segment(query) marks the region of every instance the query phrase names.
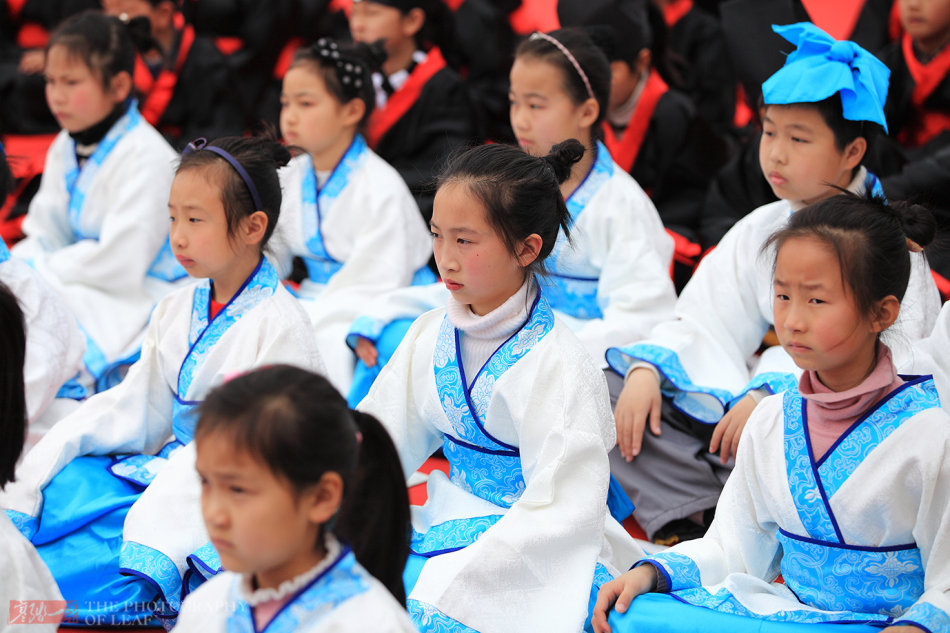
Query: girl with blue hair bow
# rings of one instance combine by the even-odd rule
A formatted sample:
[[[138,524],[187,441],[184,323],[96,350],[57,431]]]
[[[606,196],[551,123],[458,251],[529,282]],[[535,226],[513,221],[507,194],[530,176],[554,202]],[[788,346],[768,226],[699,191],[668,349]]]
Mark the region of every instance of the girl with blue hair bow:
[[[771,276],[768,254],[759,252],[764,241],[802,207],[846,190],[860,194],[882,192],[877,178],[862,166],[869,139],[878,128],[886,130],[883,108],[887,93],[889,72],[880,61],[854,43],[835,40],[809,22],[772,28],[798,48],[787,57],[786,64],[763,84],[764,110],[760,162],[763,174],[779,201],[760,207],[738,222],[702,262],[676,302],[675,319],[657,325],[646,339],[635,345],[608,349],[607,360],[616,373],[625,378],[615,409],[619,450],[612,454],[612,471],[638,507],[635,516],[651,538],[672,530],[678,534],[688,531],[683,524],[713,508],[731,468],[743,426],[758,401],[766,395],[795,388],[801,372],[778,345],[757,354],[764,337],[773,325]],[[889,339],[899,368],[912,356],[907,343],[929,335],[941,303],[924,257],[915,253],[910,281],[894,336]],[[704,532],[705,525],[696,525],[694,531]]]

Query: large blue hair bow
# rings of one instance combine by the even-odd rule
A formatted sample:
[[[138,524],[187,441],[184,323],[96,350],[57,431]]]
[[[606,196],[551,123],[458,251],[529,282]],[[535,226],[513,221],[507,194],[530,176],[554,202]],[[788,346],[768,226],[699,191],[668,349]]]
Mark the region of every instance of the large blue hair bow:
[[[762,84],[764,104],[817,103],[840,92],[844,118],[853,121],[868,121],[880,124],[887,133],[887,126],[883,109],[887,94],[890,72],[886,65],[869,52],[851,41],[838,41],[808,21],[784,26],[773,25],[772,30],[798,47],[787,58],[784,66]]]

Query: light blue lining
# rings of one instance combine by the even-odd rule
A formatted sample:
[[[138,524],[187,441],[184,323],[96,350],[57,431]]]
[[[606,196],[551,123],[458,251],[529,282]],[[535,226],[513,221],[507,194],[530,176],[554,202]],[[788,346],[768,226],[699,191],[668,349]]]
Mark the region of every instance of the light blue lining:
[[[550,273],[543,281],[546,298],[553,309],[581,319],[603,318],[603,314],[599,304],[597,292],[601,270],[587,263],[583,270],[575,268],[566,268],[558,263],[565,250],[571,248],[563,232],[560,231],[547,264]],[[569,197],[566,202],[570,217],[570,225],[574,225],[591,200],[601,188],[613,176],[614,164],[608,150],[601,142],[597,141],[595,150],[596,156],[586,177]]]
[[[193,437],[195,418],[195,408],[200,402],[185,399],[195,374],[218,341],[243,315],[274,294],[279,284],[277,273],[267,259],[262,257],[256,268],[223,308],[209,322],[209,309],[211,297],[211,280],[204,280],[195,287],[189,338],[190,349],[183,360],[178,374],[177,391],[173,405],[173,431],[177,439],[186,445]]]
[[[668,550],[638,561],[635,566],[639,566],[646,563],[651,564],[665,575],[670,592],[702,586],[701,572],[695,562],[687,556]]]
[[[410,599],[407,603],[407,610],[413,624],[419,629],[420,633],[477,633],[479,632],[449,617],[430,604]]]
[[[11,255],[10,251],[1,235],[0,238],[0,264],[10,259]]]
[[[4,510],[7,516],[24,537],[31,541],[38,530],[39,524],[39,518],[15,511],[11,510]]]
[[[732,395],[726,390],[699,386],[692,382],[675,352],[667,348],[643,343],[624,347],[612,347],[607,350],[605,357],[610,367],[621,376],[625,376],[633,362],[643,361],[653,365],[670,384],[661,384],[662,392],[678,410],[703,423],[714,424],[719,422],[726,410],[726,404],[732,400]]]
[[[488,529],[504,516],[498,514],[485,516],[460,519],[447,521],[430,527],[424,534],[412,529],[411,551],[417,555],[429,557],[444,553],[461,549],[472,544]]]
[[[365,592],[369,589],[368,573],[358,565],[352,551],[347,547],[332,564],[282,606],[263,630],[269,633],[294,633],[307,630],[312,630],[336,608],[345,601]],[[242,599],[239,585],[241,577],[236,577],[230,591],[229,602],[233,609],[226,621],[225,630],[229,633],[258,633],[253,616],[253,609]]]
[[[946,633],[950,632],[950,616],[945,612],[939,609],[927,602],[918,602],[909,609],[894,622],[895,625],[910,624],[922,628],[929,633]]]
[[[120,572],[126,573],[131,572],[149,579],[156,584],[162,593],[165,600],[176,614],[180,609],[181,577],[177,567],[171,559],[157,550],[133,541],[125,541],[122,546],[119,558]]]

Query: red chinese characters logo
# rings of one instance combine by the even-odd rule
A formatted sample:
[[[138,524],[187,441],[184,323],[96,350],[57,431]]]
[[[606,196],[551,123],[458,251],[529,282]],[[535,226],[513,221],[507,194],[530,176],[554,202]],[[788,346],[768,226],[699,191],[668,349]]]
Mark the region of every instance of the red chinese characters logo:
[[[12,625],[17,624],[21,625],[36,624],[58,624],[64,620],[68,620],[76,605],[62,600],[11,600],[9,604],[9,614],[8,623]]]

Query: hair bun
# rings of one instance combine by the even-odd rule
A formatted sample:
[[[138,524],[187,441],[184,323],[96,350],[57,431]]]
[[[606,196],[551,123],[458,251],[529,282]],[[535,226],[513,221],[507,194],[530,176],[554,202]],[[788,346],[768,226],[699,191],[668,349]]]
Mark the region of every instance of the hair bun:
[[[351,43],[344,47],[351,54],[358,59],[364,62],[372,73],[381,72],[382,68],[388,57],[388,54],[385,48],[385,39],[380,39],[370,44],[359,42]]]
[[[923,205],[899,201],[895,201],[890,205],[899,219],[902,230],[907,238],[922,248],[932,243],[936,236],[937,230],[937,222],[931,210]]]
[[[542,159],[552,167],[558,183],[563,183],[570,177],[572,166],[578,162],[583,156],[585,152],[584,146],[577,139],[569,139],[553,146],[550,152]]]

